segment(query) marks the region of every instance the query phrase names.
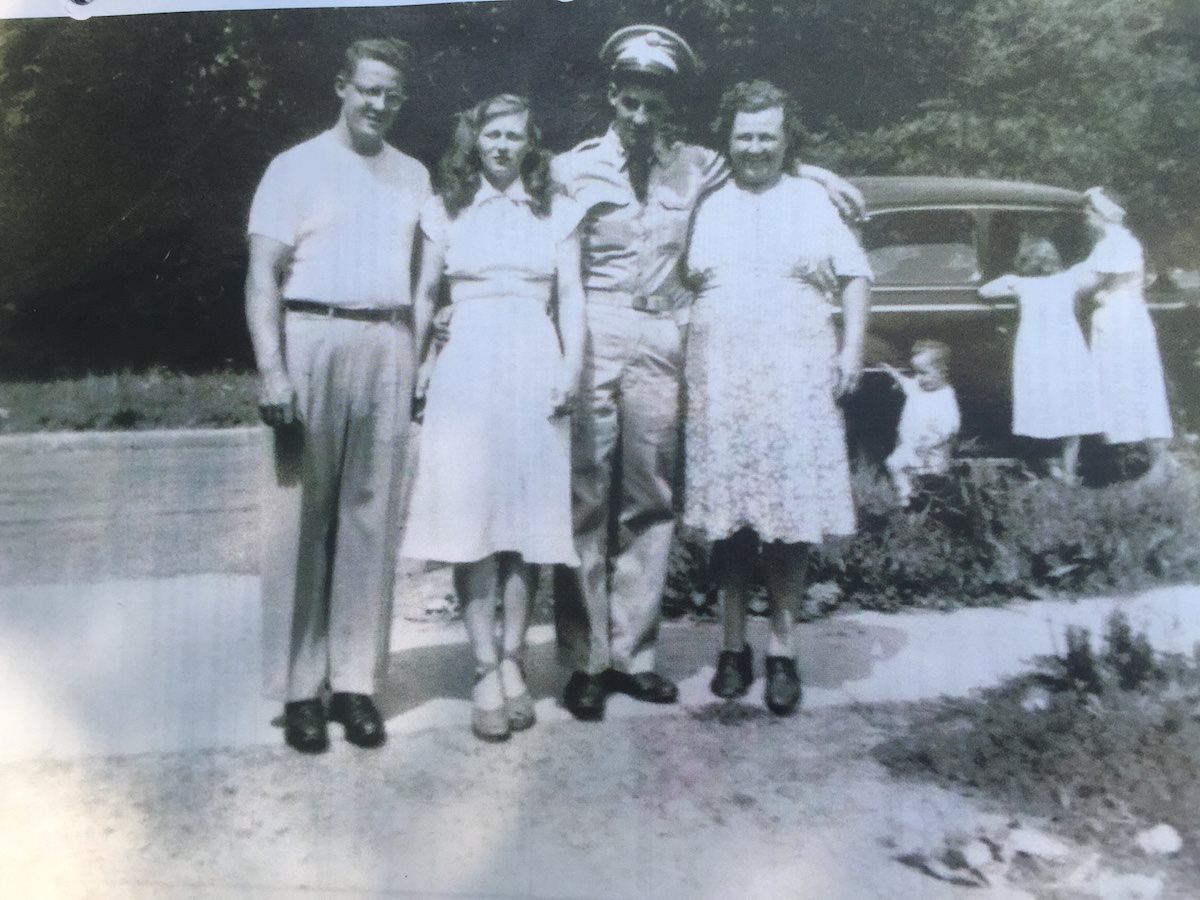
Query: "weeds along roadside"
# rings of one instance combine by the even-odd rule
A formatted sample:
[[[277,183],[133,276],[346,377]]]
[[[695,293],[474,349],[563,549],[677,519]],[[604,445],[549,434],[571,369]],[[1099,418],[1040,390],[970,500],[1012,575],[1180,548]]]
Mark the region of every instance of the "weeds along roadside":
[[[903,731],[877,747],[873,755],[896,775],[935,782],[969,794],[982,794],[1000,802],[1007,814],[1041,816],[1075,841],[1101,849],[1107,859],[1125,868],[1166,867],[1181,884],[1200,885],[1200,857],[1190,851],[1150,861],[1136,849],[1137,834],[1164,823],[1180,834],[1183,848],[1194,848],[1200,839],[1200,729],[1200,644],[1191,655],[1160,654],[1119,610],[1109,619],[1103,636],[1068,628],[1058,655],[1042,658],[1034,671],[967,698],[925,704],[914,710]]]
[[[926,493],[912,511],[898,509],[885,478],[866,467],[853,475],[860,527],[854,536],[826,543],[813,551],[809,573],[808,614],[819,614],[835,606],[888,611],[909,607],[950,608],[966,605],[994,605],[1010,599],[1081,595],[1139,589],[1156,585],[1200,580],[1200,458],[1187,447],[1179,455],[1181,465],[1176,480],[1159,486],[1131,480],[1102,487],[1070,488],[1048,479],[1034,479],[1018,465],[959,463],[951,476]],[[684,542],[673,557],[668,586],[668,603],[697,604],[708,586],[700,548]]]
[[[239,426],[257,424],[257,377],[252,373],[230,371],[190,375],[158,368],[143,372],[119,372],[36,382],[0,382],[0,435],[44,431],[96,431]]]

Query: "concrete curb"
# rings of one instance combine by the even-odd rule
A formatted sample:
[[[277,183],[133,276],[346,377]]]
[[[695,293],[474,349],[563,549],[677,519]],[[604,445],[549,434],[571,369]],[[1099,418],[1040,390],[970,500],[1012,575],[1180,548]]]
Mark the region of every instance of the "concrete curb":
[[[169,429],[136,431],[39,432],[0,436],[0,454],[21,455],[60,452],[107,450],[145,450],[190,447],[243,447],[265,444],[270,432],[265,426],[238,426],[226,428]]]

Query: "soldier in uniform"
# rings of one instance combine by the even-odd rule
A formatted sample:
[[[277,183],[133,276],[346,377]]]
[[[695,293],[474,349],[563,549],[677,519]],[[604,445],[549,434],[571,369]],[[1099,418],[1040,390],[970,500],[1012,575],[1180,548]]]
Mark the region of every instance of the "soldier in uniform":
[[[673,114],[699,70],[699,60],[681,36],[658,26],[637,25],[619,29],[604,45],[599,55],[611,74],[608,97],[615,118],[606,133],[556,157],[551,170],[554,180],[587,211],[581,229],[588,335],[579,408],[574,420],[572,490],[576,546],[583,565],[577,570],[559,569],[556,574],[556,615],[561,653],[572,671],[564,693],[564,705],[580,720],[601,720],[608,692],[619,692],[647,702],[670,703],[677,699],[677,685],[654,671],[661,598],[675,522],[673,492],[676,476],[683,336],[692,295],[681,281],[680,260],[685,248],[690,218],[700,198],[730,177],[722,155],[675,139]],[[842,209],[862,205],[855,188],[821,168],[801,166],[797,174],[820,181]]]

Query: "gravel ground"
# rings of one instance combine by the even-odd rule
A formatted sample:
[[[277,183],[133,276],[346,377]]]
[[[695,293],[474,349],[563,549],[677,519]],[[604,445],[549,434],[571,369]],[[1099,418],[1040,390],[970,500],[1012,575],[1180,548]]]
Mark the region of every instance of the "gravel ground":
[[[847,710],[807,713],[785,722],[749,707],[712,707],[682,717],[613,721],[594,728],[571,723],[541,726],[503,746],[483,745],[463,729],[433,730],[395,740],[379,752],[362,752],[339,742],[326,757],[303,758],[282,748],[114,758],[67,764],[14,764],[0,770],[0,793],[6,798],[0,832],[0,870],[17,875],[15,896],[93,897],[308,896],[607,897],[766,897],[927,898],[959,896],[960,889],[931,880],[893,860],[900,848],[976,815],[974,806],[948,792],[891,780],[869,755],[882,734]]]
[[[874,761],[871,752],[915,710],[904,706],[824,710],[783,721],[750,706],[712,704],[681,716],[611,720],[599,726],[564,723],[538,726],[504,745],[484,745],[460,727],[396,737],[381,751],[362,752],[337,740],[330,754],[312,759],[274,748],[118,757],[73,763],[20,763],[0,768],[0,870],[7,873],[9,897],[183,898],[250,897],[820,898],[833,900],[1137,896],[1064,887],[1097,860],[1073,845],[1066,858],[1016,867],[984,887],[960,887],[900,861],[957,835],[1014,825],[1002,811],[933,786],[892,778]],[[1168,889],[1162,897],[1197,896],[1194,890]]]

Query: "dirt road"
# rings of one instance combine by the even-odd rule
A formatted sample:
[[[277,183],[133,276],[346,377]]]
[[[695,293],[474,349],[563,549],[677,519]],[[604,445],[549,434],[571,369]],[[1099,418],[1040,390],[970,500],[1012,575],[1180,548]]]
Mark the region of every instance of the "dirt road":
[[[37,824],[31,829],[3,828],[0,866],[23,876],[21,896],[187,898],[248,896],[311,897],[751,898],[934,900],[965,896],[964,889],[930,879],[894,858],[983,815],[973,803],[943,791],[891,780],[869,755],[882,734],[867,721],[848,711],[823,711],[786,723],[749,709],[730,720],[701,710],[686,717],[616,721],[588,729],[571,722],[541,726],[503,746],[482,745],[464,729],[430,731],[396,740],[376,754],[337,744],[331,754],[311,760],[277,749],[120,758],[67,765],[31,764],[0,769],[0,784],[11,812]],[[1001,898],[1028,896],[1007,883],[969,896]],[[30,861],[58,859],[51,869]]]

